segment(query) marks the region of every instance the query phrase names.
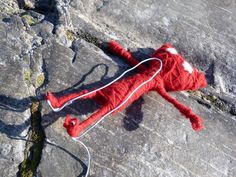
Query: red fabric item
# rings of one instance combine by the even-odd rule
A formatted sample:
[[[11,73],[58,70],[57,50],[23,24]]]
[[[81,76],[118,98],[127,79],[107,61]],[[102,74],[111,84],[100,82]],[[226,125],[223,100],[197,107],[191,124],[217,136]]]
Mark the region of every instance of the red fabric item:
[[[127,102],[116,111],[120,111],[136,100],[148,91],[156,91],[165,99],[176,107],[184,116],[190,120],[193,129],[197,131],[201,130],[203,127],[203,122],[201,118],[193,113],[191,109],[180,103],[175,99],[170,96],[167,92],[172,91],[195,90],[208,86],[204,74],[200,72],[189,64],[185,60],[169,43],[162,46],[162,47],[155,51],[152,57],[162,59],[163,65],[161,72],[152,80],[136,91]],[[83,98],[84,99],[94,99],[103,106],[101,108],[87,119],[80,123],[74,118],[67,117],[65,121],[64,126],[70,136],[76,137],[89,126],[95,123],[103,116],[120,105],[130,94],[131,92],[141,84],[153,76],[160,66],[159,61],[150,61],[148,68],[141,64],[138,68],[139,72],[133,75],[118,81],[107,87]],[[67,102],[89,91],[85,90],[81,92],[65,95],[57,99],[53,94],[49,92],[46,99],[50,102],[53,108],[60,108]],[[109,47],[110,51],[127,60],[132,66],[138,64],[138,62],[129,52],[125,50],[115,41],[109,41]]]
[[[111,41],[108,43],[108,47],[111,52],[120,57],[126,59],[127,62],[132,66],[134,66],[138,64],[139,63],[135,58],[134,59],[132,55],[116,42],[115,41]],[[141,70],[143,70],[141,71],[148,69],[143,65],[141,65],[137,68]]]

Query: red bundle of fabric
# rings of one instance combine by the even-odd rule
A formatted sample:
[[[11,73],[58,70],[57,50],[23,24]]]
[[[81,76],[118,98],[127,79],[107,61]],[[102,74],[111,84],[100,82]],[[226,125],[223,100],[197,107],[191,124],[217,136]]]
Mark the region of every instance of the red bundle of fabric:
[[[197,131],[201,130],[203,127],[203,121],[199,116],[193,113],[191,109],[177,101],[167,93],[171,91],[196,90],[207,86],[207,83],[204,74],[200,72],[195,68],[192,67],[170,44],[166,44],[155,51],[152,57],[161,59],[162,63],[162,69],[157,76],[138,90],[117,110],[114,112],[120,111],[136,100],[148,91],[155,91],[161,95],[165,99],[176,107],[184,116],[190,120],[193,129]],[[147,80],[155,73],[160,66],[160,62],[156,61],[151,61],[148,66],[144,65],[140,65],[137,73],[133,75],[118,81],[105,88],[84,96],[83,99],[94,99],[103,106],[87,119],[79,123],[75,117],[71,119],[69,115],[65,118],[64,126],[67,130],[68,134],[73,137],[76,137],[89,126],[97,122],[100,118],[116,108],[123,103],[123,102],[130,94],[134,89]],[[55,109],[63,107],[65,104],[81,95],[83,95],[89,92],[87,89],[81,92],[65,95],[57,99],[51,92],[47,93],[47,100],[51,107]],[[113,53],[125,59],[130,64],[134,66],[139,63],[129,52],[124,49],[115,41],[109,41],[109,50]]]

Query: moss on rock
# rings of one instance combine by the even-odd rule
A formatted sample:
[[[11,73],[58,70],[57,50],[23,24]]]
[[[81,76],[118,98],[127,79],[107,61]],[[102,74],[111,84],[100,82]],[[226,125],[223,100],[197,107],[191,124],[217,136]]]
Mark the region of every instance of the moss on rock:
[[[36,87],[41,87],[39,86],[43,85],[44,81],[45,81],[45,77],[43,73],[42,73],[38,75],[36,79]]]
[[[200,91],[189,91],[187,92],[201,99],[208,101],[210,104],[211,105],[220,110],[224,112],[229,112],[229,108],[226,104],[226,103],[216,96],[211,94],[206,94]]]
[[[84,39],[84,40],[97,46],[98,47],[100,47],[100,40],[96,37],[92,35],[89,33],[85,32],[81,30],[78,32],[77,33],[78,37]]]
[[[38,101],[32,100],[31,111],[31,130],[29,140],[26,145],[25,154],[25,158],[23,162],[21,163],[20,168],[20,177],[31,177],[35,174],[36,170],[41,158],[42,151],[44,144],[45,135],[43,130],[41,126],[41,111],[40,113],[41,108],[40,104]]]
[[[27,23],[27,24],[31,26],[36,24],[38,22],[37,19],[36,19],[30,15],[29,14],[25,14],[20,17]]]
[[[28,86],[30,86],[32,84],[31,79],[32,75],[32,71],[29,69],[27,69],[23,71],[23,78],[27,85]]]
[[[77,38],[79,37],[73,32],[74,31],[68,30],[66,32],[66,36],[69,40],[73,41]]]

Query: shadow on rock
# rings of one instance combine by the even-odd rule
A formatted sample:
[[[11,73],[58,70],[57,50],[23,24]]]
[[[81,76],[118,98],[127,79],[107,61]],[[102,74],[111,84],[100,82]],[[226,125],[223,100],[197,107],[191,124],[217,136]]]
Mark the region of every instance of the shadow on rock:
[[[141,61],[142,60],[146,59],[151,57],[155,50],[152,48],[138,48],[137,51],[132,52],[132,56]]]
[[[91,68],[91,70],[81,78],[78,82],[67,89],[56,93],[55,92],[56,96],[60,96],[66,94],[80,91],[84,89],[90,89],[98,88],[105,84],[110,82],[116,78],[122,72],[122,68],[116,73],[114,77],[110,78],[106,78],[108,71],[108,66],[104,64],[100,64]],[[86,115],[99,109],[99,105],[94,102],[95,101],[89,100],[76,100],[72,105],[68,106],[59,112],[51,112],[42,116],[42,126],[44,129],[48,126],[55,122],[59,117],[64,117],[68,114],[82,115]],[[36,91],[38,97],[31,97],[20,99],[11,98],[0,94],[0,109],[9,110],[7,111],[23,112],[30,108],[32,98],[41,101],[45,99],[45,96],[39,92],[43,89],[41,88]],[[124,117],[124,128],[129,131],[133,131],[139,127],[139,123],[143,120],[143,114],[141,111],[141,107],[144,102],[143,98],[140,98],[127,108],[126,113],[127,116]],[[14,139],[27,141],[29,141],[18,136],[27,128],[30,123],[30,118],[22,124],[18,125],[9,125],[5,124],[1,119],[0,122],[0,132],[5,134],[10,137]],[[105,72],[100,81],[90,84],[81,86],[86,79],[86,77],[92,73],[97,67],[102,65],[106,66],[105,67]],[[65,148],[53,143],[49,142],[46,140],[44,145],[47,144],[55,147],[65,152],[81,164],[83,170],[78,177],[81,177],[85,175],[87,170],[87,166],[76,156]],[[144,56],[140,58],[148,58],[148,53],[150,53],[151,49],[140,49],[133,55],[138,56],[144,53]],[[45,77],[48,78],[48,76]]]
[[[27,129],[30,123],[30,119],[26,120],[24,123],[17,125],[13,125],[7,124],[1,120],[0,121],[0,133],[5,134],[10,138],[13,139],[17,137],[23,138],[27,136],[28,135],[22,136],[19,135],[23,134],[21,133]]]
[[[62,110],[59,112],[53,112],[53,111],[49,113],[42,116],[42,125],[44,129],[52,124],[56,121],[61,117],[66,117],[67,113],[68,114],[76,115],[77,118],[80,118],[81,115],[86,115],[95,111],[98,109],[99,109],[99,105],[94,102],[96,101],[88,100],[77,100],[72,104],[66,107]]]
[[[86,174],[87,170],[87,165],[80,159],[75,155],[66,149],[65,148],[53,143],[46,140],[45,143],[46,144],[53,146],[61,150],[69,155],[78,162],[79,162],[83,169],[83,171],[76,177],[82,177]]]
[[[124,128],[128,131],[133,131],[137,129],[138,127],[139,129],[139,125],[142,121],[143,119],[143,112],[141,110],[143,103],[144,105],[144,100],[142,97],[140,98],[131,104],[126,110],[126,115],[123,120],[124,126]]]
[[[98,88],[108,83],[109,83],[119,76],[124,70],[124,69],[120,68],[118,72],[116,73],[114,77],[110,78],[106,78],[108,71],[108,66],[104,64],[99,64],[94,66],[93,66],[90,71],[83,76],[78,82],[67,89],[59,92],[55,93],[56,96],[61,96],[66,94],[71,93],[79,92],[85,89],[91,90],[97,88]],[[49,126],[54,123],[57,119],[61,117],[65,117],[68,114],[73,114],[77,116],[86,115],[95,111],[99,109],[99,105],[94,102],[96,101],[88,100],[78,100],[73,103],[73,104],[66,107],[64,109],[59,112],[51,112],[47,114],[42,116],[43,122],[43,127],[45,128]],[[141,107],[144,102],[143,97],[138,100],[130,105],[126,112],[127,116],[123,119],[125,129],[129,131],[131,131],[137,129],[142,121],[143,117],[143,113],[141,111]],[[99,67],[100,66],[104,66],[105,68],[105,72],[100,81],[91,84],[85,85],[83,85],[83,82],[87,79],[85,78],[94,72],[97,67]],[[133,56],[141,60],[150,57],[154,50],[155,49],[147,48],[141,48],[131,54],[133,55]],[[112,56],[108,53],[107,53],[115,62],[120,62],[118,61],[117,61],[117,57]],[[105,50],[104,46],[103,49]],[[81,86],[78,88],[76,87]]]
[[[31,98],[30,97],[21,99],[18,99],[10,97],[4,95],[0,95],[0,109],[6,110],[9,111],[19,112],[23,112],[30,107],[31,102]]]
[[[28,108],[29,110],[33,99],[41,101],[40,100],[44,99],[44,96],[32,97],[22,98],[23,99],[18,99],[3,95],[0,95],[0,110],[10,111],[15,112],[21,113],[27,110]],[[9,138],[20,137],[25,137],[28,135],[22,136],[20,136],[24,130],[25,131],[28,128],[31,122],[30,117],[26,121],[21,124],[16,125],[14,124],[7,124],[2,120],[0,120],[0,133],[2,133],[6,134]],[[17,116],[17,115],[18,114],[14,115]],[[40,97],[40,99],[38,98]]]
[[[21,99],[18,99],[3,95],[0,95],[0,110],[3,110],[15,112],[23,112],[30,108],[31,103],[31,99],[30,97]],[[9,138],[20,137],[25,137],[28,135],[22,136],[19,135],[23,134],[21,133],[27,129],[30,123],[30,118],[21,124],[16,125],[14,124],[7,124],[2,120],[0,120],[0,133],[6,134]]]
[[[63,95],[72,93],[79,92],[85,89],[92,90],[92,89],[101,87],[103,83],[108,83],[112,79],[105,79],[107,75],[108,71],[108,66],[104,64],[98,64],[91,68],[91,70],[83,76],[82,77],[77,83],[66,89],[59,92],[54,93],[55,95],[59,97]],[[76,100],[73,104],[69,105],[59,112],[51,112],[42,116],[43,123],[43,127],[45,128],[50,125],[54,123],[57,119],[61,117],[65,117],[68,114],[81,115],[85,115],[89,113],[93,112],[99,108],[99,105],[94,102],[96,101],[90,100]],[[86,79],[86,77],[90,75],[96,68],[102,66],[106,67],[105,68],[105,72],[100,81],[91,84],[85,85],[83,83]],[[39,89],[37,92],[39,93]],[[43,96],[38,96],[41,97]]]
[[[59,96],[65,94],[77,92],[81,91],[85,89],[92,90],[92,89],[101,87],[104,84],[110,83],[111,79],[106,79],[108,73],[109,67],[105,64],[97,64],[91,68],[89,72],[88,72],[84,75],[82,77],[78,82],[65,90],[61,91],[62,92],[54,93]],[[105,71],[103,75],[100,80],[101,81],[96,82],[91,84],[85,85],[83,83],[89,75],[93,73],[96,69],[96,68],[100,67],[103,66],[105,67]],[[79,88],[77,87],[80,86]]]

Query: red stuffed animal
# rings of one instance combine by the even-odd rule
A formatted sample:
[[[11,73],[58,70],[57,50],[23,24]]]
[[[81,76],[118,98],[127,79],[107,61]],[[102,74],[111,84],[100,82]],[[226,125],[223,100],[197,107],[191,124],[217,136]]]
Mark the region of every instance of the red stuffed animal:
[[[165,99],[176,107],[184,116],[190,120],[193,129],[197,131],[201,130],[203,127],[202,119],[197,115],[193,113],[191,109],[177,101],[177,100],[171,97],[167,92],[189,90],[196,90],[207,86],[207,83],[204,74],[200,72],[195,68],[193,68],[170,44],[166,44],[155,51],[152,57],[155,58],[159,58],[162,62],[162,70],[149,82],[139,89],[130,97],[126,103],[119,107],[115,112],[120,111],[136,100],[148,91],[155,91],[161,95]],[[67,130],[68,134],[73,137],[77,137],[81,132],[96,122],[102,117],[122,104],[123,100],[127,99],[131,92],[141,84],[149,79],[160,67],[161,63],[157,61],[151,61],[148,66],[144,65],[140,65],[138,68],[139,72],[133,75],[118,81],[105,88],[86,95],[90,91],[84,90],[78,93],[69,94],[56,98],[51,92],[47,93],[46,99],[54,111],[61,109],[72,100],[74,101],[77,97],[85,94],[84,99],[94,99],[103,106],[88,118],[82,122],[78,123],[78,119],[74,118],[71,119],[68,114],[63,125]],[[109,41],[108,46],[109,50],[115,54],[127,60],[128,63],[134,66],[139,63],[131,54],[114,41]]]

